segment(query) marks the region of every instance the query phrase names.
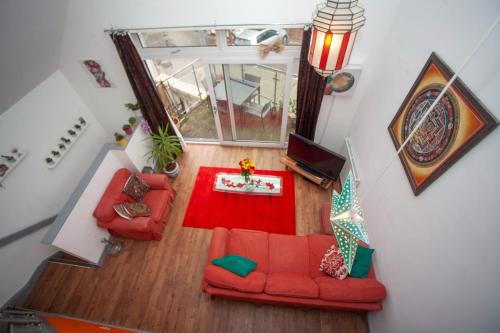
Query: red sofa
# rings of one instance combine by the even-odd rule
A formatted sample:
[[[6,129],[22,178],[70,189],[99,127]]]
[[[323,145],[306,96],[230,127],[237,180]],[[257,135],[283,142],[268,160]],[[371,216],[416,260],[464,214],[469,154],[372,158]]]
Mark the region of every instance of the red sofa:
[[[330,221],[331,206],[331,202],[324,202],[320,208],[320,213],[319,211],[320,219],[320,232],[323,234],[329,235],[333,235],[333,228]]]
[[[385,287],[376,279],[373,267],[371,267],[368,278],[360,279],[349,277],[343,280],[338,280],[327,275],[319,270],[321,259],[328,248],[337,242],[333,236],[312,234],[307,236],[300,236],[272,234],[266,232],[237,229],[228,230],[224,228],[214,228],[202,284],[202,288],[204,292],[213,296],[258,303],[320,308],[333,310],[366,311],[376,311],[381,310],[381,302],[386,296]],[[257,262],[257,269],[244,278],[211,264],[212,259],[221,257],[227,254],[237,254],[251,259]]]
[[[171,209],[172,203],[176,194],[175,190],[170,187],[167,175],[157,174],[138,174],[151,188],[142,201],[151,209],[151,216],[145,217],[137,217],[130,221],[123,218],[118,215],[112,207],[116,204],[126,202],[135,202],[132,198],[122,192],[126,182],[132,173],[127,169],[123,168],[116,171],[111,181],[105,191],[93,214],[96,219],[99,227],[108,229],[111,235],[118,237],[122,237],[137,240],[160,240],[165,226],[165,221]]]

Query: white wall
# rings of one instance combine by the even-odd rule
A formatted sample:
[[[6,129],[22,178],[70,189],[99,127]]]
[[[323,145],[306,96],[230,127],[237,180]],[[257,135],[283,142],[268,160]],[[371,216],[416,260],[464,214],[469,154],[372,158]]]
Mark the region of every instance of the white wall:
[[[149,135],[145,134],[139,125],[135,130],[133,136],[129,137],[125,151],[127,155],[131,160],[135,167],[140,171],[146,166],[153,166],[154,162],[149,158],[152,145]]]
[[[281,0],[277,1],[258,0],[254,1],[232,1],[228,0],[208,1],[193,0],[179,1],[152,0],[139,2],[132,0],[101,1],[97,0],[85,1],[69,0],[61,60],[61,69],[84,100],[95,112],[96,116],[110,134],[120,128],[130,114],[122,105],[135,99],[112,41],[103,30],[112,26],[118,28],[138,28],[221,24],[284,23],[302,23],[311,22],[313,10],[320,0],[290,1]],[[379,50],[378,45],[383,39],[387,30],[398,0],[366,0],[362,2],[370,18],[360,33],[351,58],[353,63],[367,65],[362,75],[357,94],[351,98],[337,98],[335,111],[330,120],[329,129],[324,141],[328,147],[338,150],[348,129],[345,123],[349,123],[354,113],[356,102],[352,104],[351,99],[357,100],[359,94],[363,89],[364,80],[370,77],[373,68],[367,66],[371,56]],[[99,59],[110,79],[117,87],[110,89],[98,89],[77,62],[86,58]]]
[[[77,257],[95,264],[98,264],[105,249],[105,245],[102,241],[103,238],[109,238],[109,232],[105,229],[98,227],[93,216],[93,211],[97,206],[102,196],[116,171],[121,168],[126,168],[132,171],[137,171],[137,169],[131,160],[123,150],[112,150],[107,153],[90,181],[69,214],[54,240],[51,244],[58,248]]]
[[[67,2],[66,0],[2,0],[0,4],[0,35],[1,47],[0,68],[2,68],[2,75],[0,75],[0,114],[5,111],[54,72],[58,69]]]
[[[388,288],[388,297],[381,312],[368,315],[371,332],[498,332],[500,325],[500,261],[498,257],[498,237],[500,233],[500,132],[498,128],[469,152],[418,196],[414,196],[398,158],[378,183],[374,183],[395,153],[387,128],[428,57],[433,50],[455,71],[500,12],[500,3],[494,0],[474,1],[417,1],[403,0],[400,4],[388,36],[380,46],[383,51],[375,61],[372,76],[361,99],[349,134],[359,157],[362,179],[360,186],[361,199],[372,245],[376,250],[374,258],[378,277]],[[464,71],[461,78],[495,116],[500,120],[500,26],[494,33]]]
[[[76,186],[105,141],[105,132],[87,107],[72,88],[62,73],[58,70],[0,116],[0,152],[7,152],[15,147],[28,149],[29,154],[3,182],[4,188],[0,190],[0,237],[6,236],[58,213]],[[0,280],[12,282],[0,284],[0,305],[26,283],[32,272],[42,259],[53,251],[48,247],[38,244],[43,234],[39,232],[0,249]],[[89,124],[87,129],[55,169],[48,169],[45,165],[44,159],[79,116],[83,116]],[[27,256],[33,256],[28,260],[22,260]],[[18,251],[8,251],[15,247]]]
[[[362,70],[358,85],[352,96],[324,96],[321,112],[318,121],[315,140],[322,145],[347,157],[347,152],[345,149],[344,139],[347,135],[352,121],[359,104],[361,98],[368,89],[373,89],[367,84],[373,80],[376,72],[378,54],[386,51],[381,46],[386,40],[397,8],[400,0],[364,0],[359,3],[365,8],[366,24],[359,32],[349,63],[362,66]]]
[[[26,284],[36,268],[40,265],[42,261],[56,252],[55,248],[40,243],[40,241],[48,230],[48,226],[15,242],[8,244],[0,249],[0,264],[2,268],[0,271],[0,277],[2,282],[0,285],[0,306],[4,305],[10,298]]]

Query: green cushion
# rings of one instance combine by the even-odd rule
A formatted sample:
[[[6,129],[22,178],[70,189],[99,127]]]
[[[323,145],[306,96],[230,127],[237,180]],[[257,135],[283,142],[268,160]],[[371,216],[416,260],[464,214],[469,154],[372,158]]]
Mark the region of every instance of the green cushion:
[[[221,267],[238,275],[242,277],[246,277],[251,271],[255,270],[257,263],[247,258],[237,255],[230,254],[220,258],[212,259],[212,263],[217,266]]]
[[[358,246],[356,252],[355,258],[351,270],[352,271],[348,274],[352,277],[359,278],[364,278],[368,277],[369,272],[371,264],[371,260],[374,249],[371,249],[360,246]]]

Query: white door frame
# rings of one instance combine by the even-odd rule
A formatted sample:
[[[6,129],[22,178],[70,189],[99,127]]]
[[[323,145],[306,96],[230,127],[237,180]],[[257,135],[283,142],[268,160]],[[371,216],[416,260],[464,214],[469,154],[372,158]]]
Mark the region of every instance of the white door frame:
[[[228,104],[230,116],[233,140],[229,141],[224,139],[222,135],[222,128],[220,122],[218,110],[213,112],[216,116],[216,127],[221,129],[220,144],[224,145],[233,146],[263,147],[278,148],[286,148],[286,131],[289,108],[289,102],[291,90],[291,86],[294,57],[274,57],[274,59],[262,59],[257,56],[246,57],[222,57],[202,59],[205,71],[209,70],[206,75],[211,81],[210,65],[226,65],[230,64],[247,65],[283,64],[286,65],[285,83],[282,116],[280,128],[280,137],[279,142],[242,141],[237,140],[236,128],[234,116],[234,110],[232,105],[231,90],[226,88],[226,95],[228,99]],[[216,109],[215,99],[214,82],[209,82],[209,91],[212,102],[212,107]],[[224,69],[224,76],[229,75],[228,71]],[[228,82],[227,77],[224,81]]]
[[[207,82],[215,121],[217,134],[221,145],[236,146],[258,147],[281,148],[286,148],[286,131],[289,108],[289,102],[291,90],[292,74],[294,62],[300,55],[300,47],[294,46],[287,46],[285,50],[280,54],[274,53],[269,53],[266,59],[261,59],[255,47],[232,47],[225,45],[218,47],[169,48],[143,48],[135,33],[130,35],[142,59],[145,60],[166,60],[174,58],[184,58],[188,57],[199,58],[209,82]],[[222,133],[222,129],[216,104],[215,93],[210,70],[210,64],[242,64],[240,65],[251,64],[261,65],[270,64],[286,64],[285,84],[282,117],[279,142],[237,141],[236,128],[234,118],[234,112],[230,97],[230,91],[227,91],[228,103],[233,137],[233,141],[224,140]],[[219,40],[226,40],[219,30],[218,35]],[[213,141],[205,143],[218,143]],[[182,135],[179,134],[183,141]]]

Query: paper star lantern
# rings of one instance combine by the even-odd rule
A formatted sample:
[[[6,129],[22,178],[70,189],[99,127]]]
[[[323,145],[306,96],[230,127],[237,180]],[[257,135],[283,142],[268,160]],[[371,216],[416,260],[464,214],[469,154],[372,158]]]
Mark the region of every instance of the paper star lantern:
[[[343,257],[344,259],[344,263],[349,273],[350,273],[355,257],[359,239],[348,231],[339,225],[335,223],[333,225],[333,230]]]
[[[348,270],[350,272],[357,249],[357,245],[360,240],[368,244],[369,242],[367,233],[364,224],[364,218],[359,203],[355,186],[351,172],[350,172],[343,187],[341,194],[339,194],[334,190],[332,194],[332,208],[330,218],[331,224],[340,249],[344,258],[345,263]]]

